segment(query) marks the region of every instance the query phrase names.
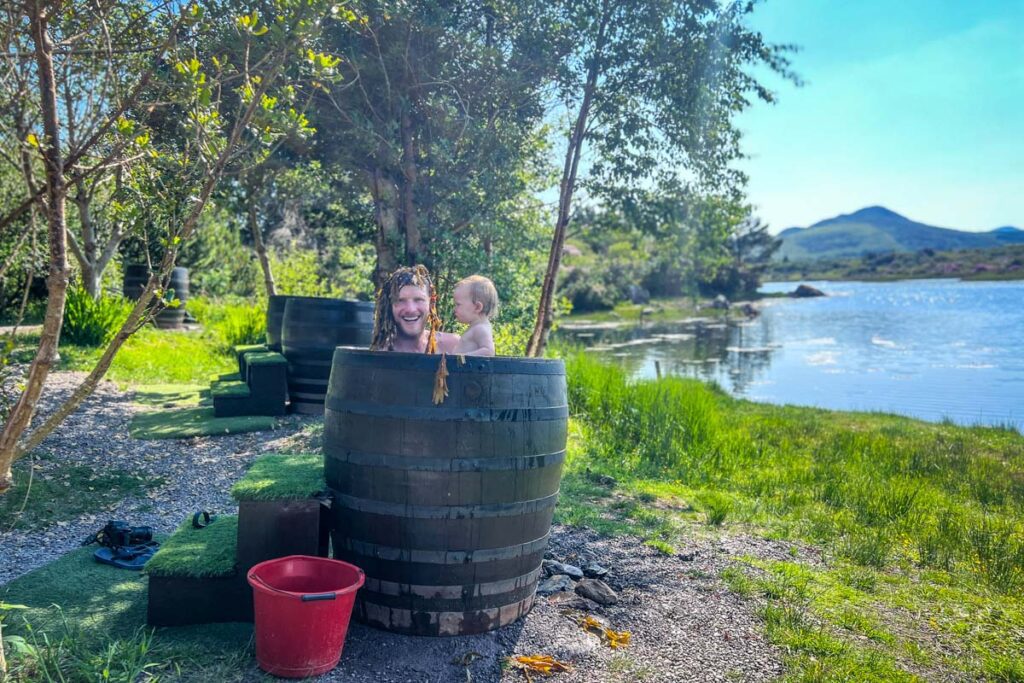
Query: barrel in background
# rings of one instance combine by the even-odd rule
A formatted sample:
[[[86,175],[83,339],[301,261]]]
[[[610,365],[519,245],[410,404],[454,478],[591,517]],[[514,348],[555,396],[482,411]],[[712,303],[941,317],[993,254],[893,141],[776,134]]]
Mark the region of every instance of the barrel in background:
[[[160,311],[154,318],[154,324],[158,327],[164,329],[178,329],[182,327],[185,317],[186,303],[189,297],[189,273],[186,267],[174,267],[170,276],[166,298],[171,299],[177,298],[181,304],[175,307],[168,306]],[[123,293],[126,298],[137,300],[145,289],[150,277],[149,267],[145,265],[127,265],[124,270]]]
[[[336,350],[325,412],[325,475],[334,496],[334,556],[361,567],[368,576],[356,606],[356,617],[374,626],[414,635],[458,635],[484,632],[510,623],[530,611],[541,570],[564,462],[568,411],[564,366],[561,360],[502,358],[447,358],[449,397],[438,407],[431,400],[439,356]]]
[[[288,362],[288,379],[289,397],[293,411],[305,414],[322,414],[334,350],[339,346],[368,347],[372,338],[374,307],[373,303],[314,297],[288,297],[282,318],[281,339],[282,351]]]

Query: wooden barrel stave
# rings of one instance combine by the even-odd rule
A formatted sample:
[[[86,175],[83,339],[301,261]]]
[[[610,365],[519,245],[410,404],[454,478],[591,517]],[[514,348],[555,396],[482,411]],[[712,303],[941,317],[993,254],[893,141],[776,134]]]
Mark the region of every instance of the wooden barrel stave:
[[[449,359],[449,396],[441,406],[433,406],[431,398],[439,357],[405,354],[345,353],[338,350],[328,395],[325,428],[326,477],[335,494],[334,555],[362,567],[368,578],[355,615],[374,626],[411,634],[444,635],[476,633],[502,626],[522,616],[531,608],[553,514],[565,455],[567,411],[564,369],[560,362],[517,359]]]
[[[334,351],[338,346],[355,346],[364,348],[369,345],[372,336],[373,318],[373,303],[314,297],[288,297],[282,314],[281,339],[282,352],[288,361],[289,400],[294,411],[303,414],[322,414],[328,385]]]
[[[158,327],[164,329],[180,329],[184,323],[186,303],[190,295],[189,288],[189,276],[188,269],[184,267],[176,267],[172,269],[168,285],[167,296],[172,299],[177,298],[181,303],[175,307],[165,307],[154,318],[154,324]],[[125,297],[136,301],[145,289],[150,277],[148,266],[142,265],[129,265],[125,267],[122,293]]]

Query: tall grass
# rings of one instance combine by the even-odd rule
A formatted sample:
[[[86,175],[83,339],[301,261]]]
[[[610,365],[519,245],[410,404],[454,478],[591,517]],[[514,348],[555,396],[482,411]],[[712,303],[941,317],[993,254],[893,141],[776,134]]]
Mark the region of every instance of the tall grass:
[[[122,297],[103,294],[95,300],[81,286],[73,285],[67,291],[62,330],[62,341],[79,346],[96,347],[105,345],[114,335],[129,315],[133,304]]]
[[[617,477],[671,481],[686,489],[709,524],[719,525],[733,519],[761,524],[780,534],[817,542],[860,565],[877,568],[903,563],[973,575],[1000,592],[1024,589],[1024,438],[1011,430],[934,425],[894,416],[831,412],[737,401],[699,381],[671,378],[654,381],[630,381],[624,370],[577,353],[567,358],[570,409],[578,423],[583,463]]]

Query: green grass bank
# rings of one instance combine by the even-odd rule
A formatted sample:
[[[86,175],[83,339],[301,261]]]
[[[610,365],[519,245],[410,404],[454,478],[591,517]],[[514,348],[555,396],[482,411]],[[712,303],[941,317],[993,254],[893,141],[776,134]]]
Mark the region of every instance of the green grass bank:
[[[568,464],[558,516],[563,523],[587,525],[607,533],[635,532],[666,553],[696,533],[751,533],[794,543],[819,548],[822,562],[765,562],[746,557],[723,577],[736,592],[760,601],[768,637],[789,651],[792,680],[901,680],[964,675],[1002,681],[1024,681],[1024,474],[1024,438],[1014,430],[927,423],[885,414],[839,412],[738,401],[698,381],[673,378],[632,383],[623,371],[578,354],[567,359],[573,425]]]

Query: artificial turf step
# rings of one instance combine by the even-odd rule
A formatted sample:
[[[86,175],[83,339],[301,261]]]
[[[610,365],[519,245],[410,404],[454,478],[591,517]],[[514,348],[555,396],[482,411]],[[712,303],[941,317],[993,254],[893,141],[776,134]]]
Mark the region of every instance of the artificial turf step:
[[[248,356],[255,354],[269,351],[268,347],[264,344],[255,344],[253,345],[237,345],[232,348],[234,352],[237,360],[239,371],[240,378],[245,378],[248,360]]]
[[[224,515],[216,518],[205,527],[198,529],[193,527],[192,518],[187,519],[180,526],[163,544],[146,565],[145,572],[152,576],[170,576],[200,578],[234,575],[236,568],[235,560],[238,519],[237,515]]]
[[[251,393],[249,386],[245,382],[239,381],[218,381],[211,384],[211,393],[214,399],[227,397],[234,398],[246,398],[250,397]]]
[[[330,519],[329,499],[319,494],[326,490],[322,456],[315,454],[268,454],[253,463],[244,477],[231,488],[232,497],[239,502],[239,516],[237,556],[240,571],[247,571],[251,566],[268,559],[292,555],[327,556]]]
[[[243,415],[231,417],[218,417],[212,407],[198,407],[135,413],[129,427],[129,434],[134,438],[149,440],[156,439],[174,439],[201,436],[214,436],[274,429],[278,422],[273,416],[253,415]]]
[[[147,611],[147,623],[153,626],[177,626],[190,624],[252,620],[252,597],[243,572],[239,571],[236,554],[239,517],[226,514],[217,518],[203,528],[195,528],[191,518],[187,519],[172,536],[165,541],[160,549],[146,565],[145,572],[150,576]]]
[[[326,489],[323,457],[318,454],[267,454],[254,461],[242,479],[232,486],[231,495],[237,501],[275,501],[304,499],[309,498]]]

